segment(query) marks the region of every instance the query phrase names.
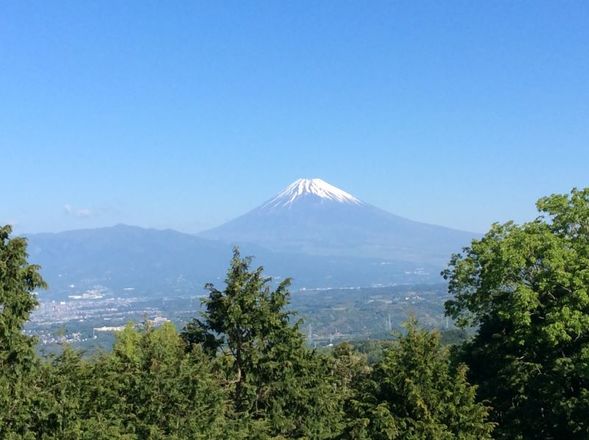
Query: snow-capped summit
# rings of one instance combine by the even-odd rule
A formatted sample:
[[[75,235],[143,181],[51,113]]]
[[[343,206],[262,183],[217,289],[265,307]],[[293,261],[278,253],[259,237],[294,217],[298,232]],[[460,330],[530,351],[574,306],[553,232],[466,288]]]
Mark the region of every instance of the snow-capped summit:
[[[297,200],[303,197],[309,196],[313,196],[332,201],[344,203],[359,204],[363,203],[352,195],[318,178],[308,179],[301,178],[291,184],[273,198],[264,204],[261,208],[268,208],[287,207],[291,205]]]

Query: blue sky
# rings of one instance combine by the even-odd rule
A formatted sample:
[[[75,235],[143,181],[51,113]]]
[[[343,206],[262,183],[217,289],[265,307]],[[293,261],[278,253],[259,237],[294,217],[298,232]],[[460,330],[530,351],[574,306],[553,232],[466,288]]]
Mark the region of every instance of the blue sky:
[[[142,2],[3,2],[0,19],[0,223],[15,223],[19,232],[51,231],[125,223],[193,232],[213,226],[253,208],[299,177],[320,177],[370,203],[408,218],[475,231],[485,231],[493,221],[526,220],[535,217],[534,201],[541,196],[589,184],[589,2],[358,1]]]

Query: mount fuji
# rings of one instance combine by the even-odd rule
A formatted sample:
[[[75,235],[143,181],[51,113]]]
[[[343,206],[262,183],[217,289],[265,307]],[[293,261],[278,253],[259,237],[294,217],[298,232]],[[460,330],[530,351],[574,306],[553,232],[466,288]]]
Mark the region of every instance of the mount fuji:
[[[202,237],[240,245],[255,244],[274,251],[303,253],[311,255],[361,257],[435,265],[440,267],[446,264],[452,254],[468,244],[477,234],[414,221],[398,216],[371,205],[344,191],[318,178],[297,180],[262,205],[239,217],[213,229],[200,233]]]

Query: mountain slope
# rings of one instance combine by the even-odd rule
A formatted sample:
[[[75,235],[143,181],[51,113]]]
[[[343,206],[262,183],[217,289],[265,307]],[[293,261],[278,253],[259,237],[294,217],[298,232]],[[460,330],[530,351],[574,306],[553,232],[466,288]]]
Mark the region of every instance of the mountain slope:
[[[67,291],[71,283],[78,288],[90,288],[95,285],[101,285],[116,289],[127,287],[134,287],[146,293],[167,291],[172,294],[175,289],[185,290],[199,288],[206,282],[221,276],[230,256],[230,248],[226,245],[171,230],[156,230],[124,225],[110,227],[69,231],[58,233],[33,234],[28,237],[30,260],[42,266],[42,274],[47,280],[52,291]]]
[[[413,221],[390,213],[368,204],[320,179],[299,179],[261,206],[235,219],[216,228],[203,232],[200,236],[238,244],[253,243],[277,251],[301,252],[316,255],[353,256],[408,261],[417,263],[442,265],[447,262],[451,254],[469,243],[476,234]]]

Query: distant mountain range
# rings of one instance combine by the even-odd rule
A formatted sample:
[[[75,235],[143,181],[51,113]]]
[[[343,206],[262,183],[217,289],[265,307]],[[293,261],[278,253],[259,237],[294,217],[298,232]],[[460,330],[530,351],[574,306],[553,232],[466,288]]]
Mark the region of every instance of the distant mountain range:
[[[105,287],[116,293],[167,296],[203,293],[203,284],[209,281],[221,286],[231,257],[231,245],[218,241],[205,239],[171,230],[156,230],[123,225],[111,227],[46,234],[33,234],[28,237],[30,260],[42,266],[42,273],[50,287],[50,292],[59,296],[78,294],[86,290]],[[254,265],[264,265],[266,273],[279,281],[286,277],[294,277],[294,288],[342,287],[428,281],[436,276],[439,268],[398,261],[349,257],[314,256],[298,253],[274,252],[252,245],[244,245],[241,249],[242,255],[255,255]]]
[[[207,281],[221,285],[231,255],[231,245],[239,244],[243,255],[255,255],[255,264],[265,265],[266,273],[279,280],[287,276],[293,277],[295,288],[314,288],[377,285],[399,283],[439,281],[439,272],[452,254],[468,243],[476,234],[410,221],[374,207],[319,179],[299,179],[263,205],[236,219],[196,236],[171,230],[159,230],[120,225],[104,228],[28,235],[30,260],[41,265],[43,274],[50,286],[51,292],[66,295],[101,286],[116,292],[135,292],[139,294],[165,296],[202,293],[202,287]]]

